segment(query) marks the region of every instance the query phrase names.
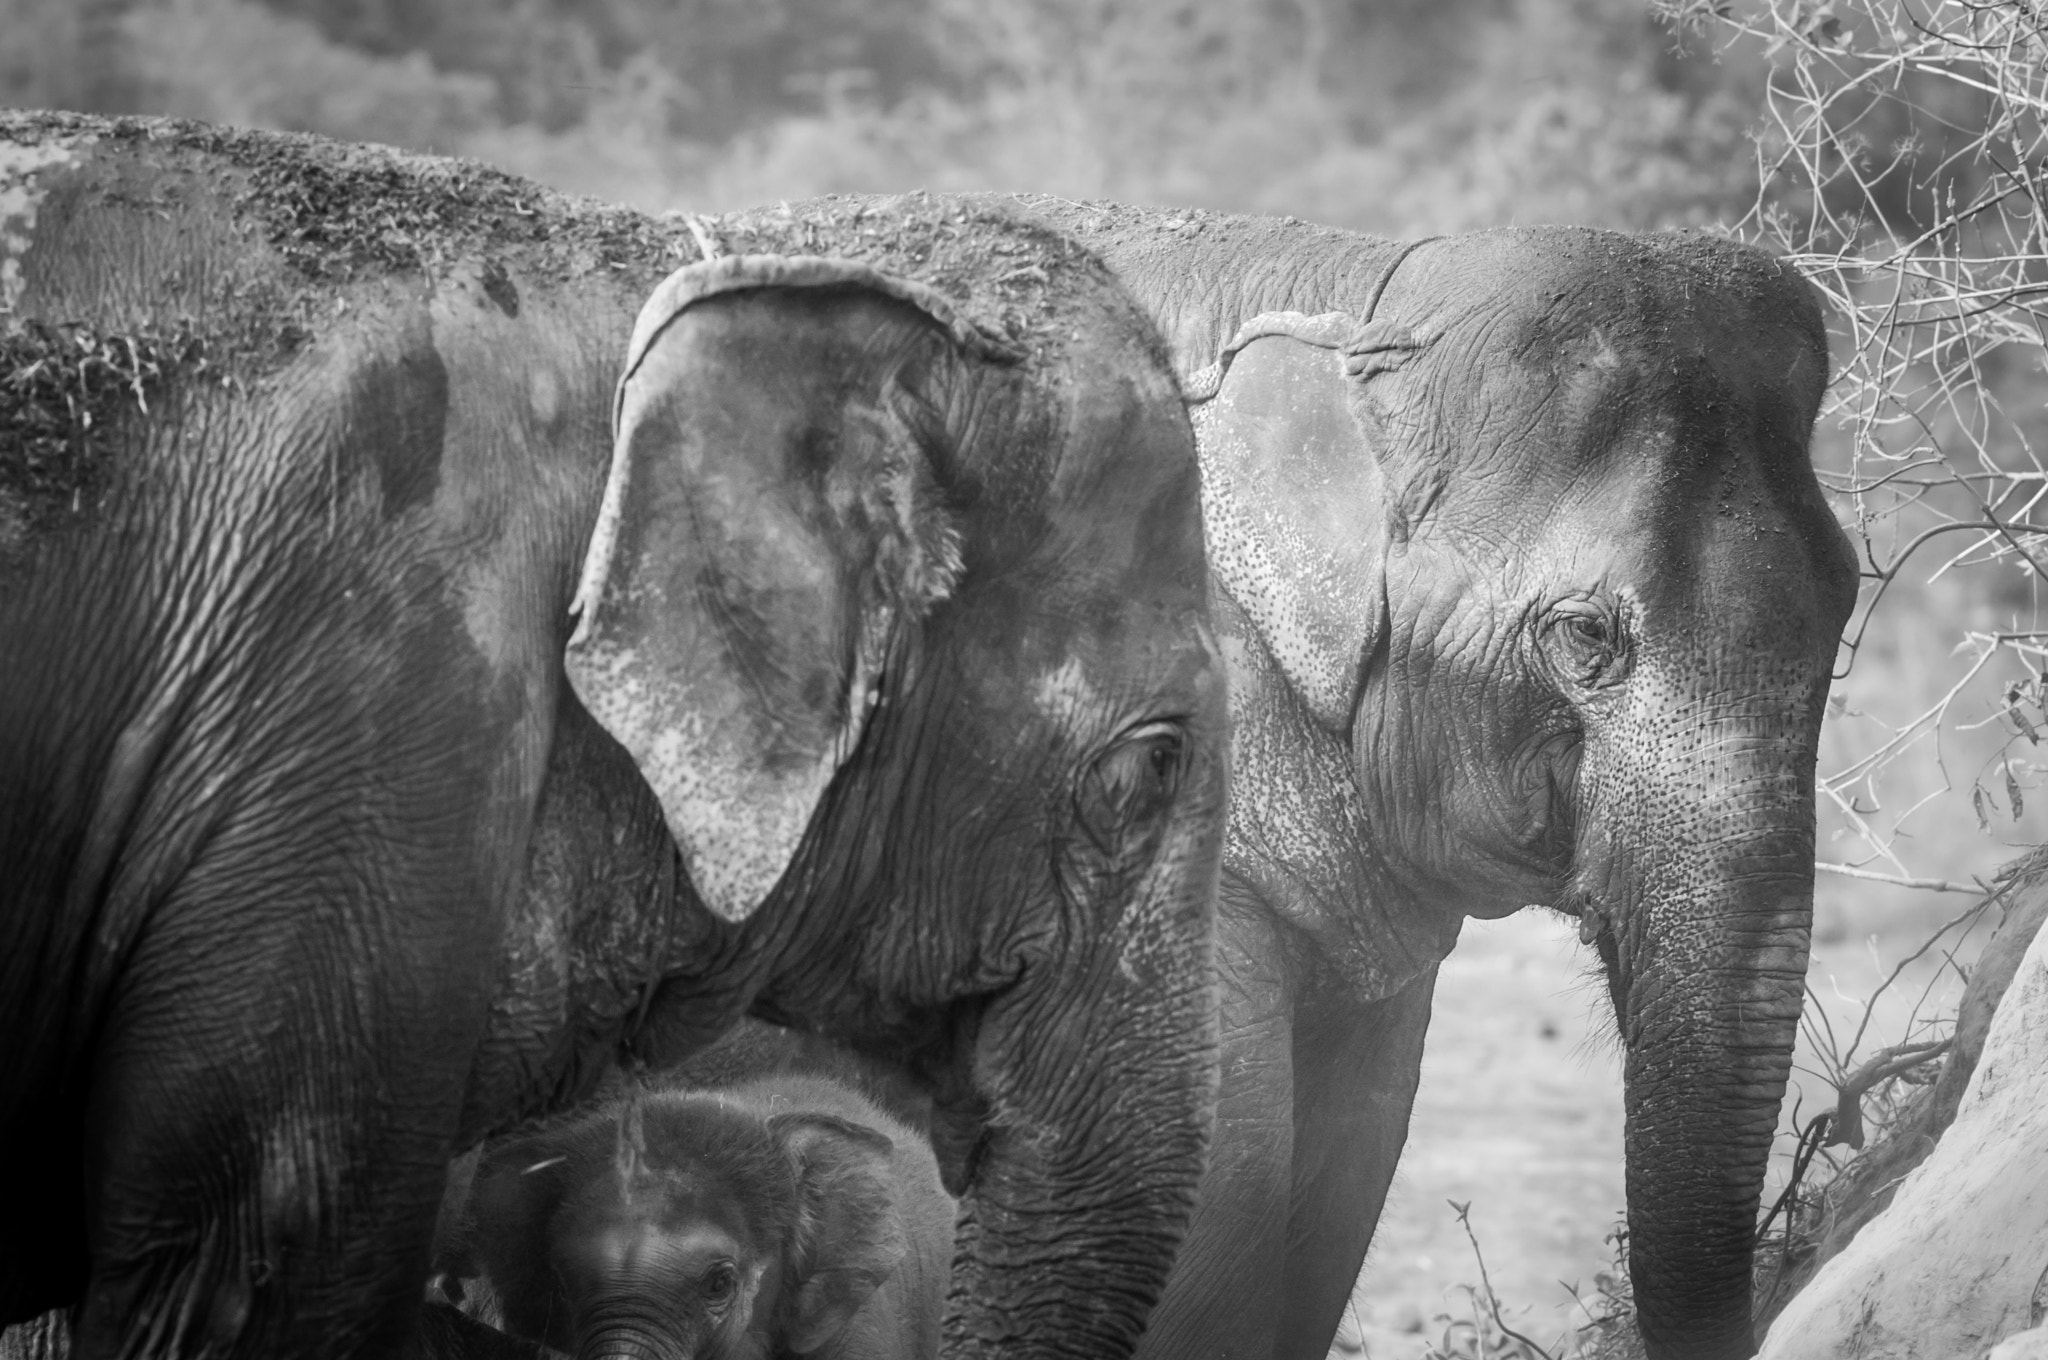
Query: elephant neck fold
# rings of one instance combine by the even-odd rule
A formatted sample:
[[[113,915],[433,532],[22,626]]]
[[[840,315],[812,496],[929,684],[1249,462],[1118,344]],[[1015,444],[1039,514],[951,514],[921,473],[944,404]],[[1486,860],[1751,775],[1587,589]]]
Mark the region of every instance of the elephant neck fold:
[[[1435,966],[1455,944],[1463,917],[1418,895],[1410,885],[1417,879],[1378,850],[1389,838],[1377,833],[1354,771],[1350,744],[1308,713],[1232,601],[1219,593],[1213,603],[1231,668],[1233,737],[1232,798],[1224,855],[1225,876],[1273,915],[1314,941],[1356,1001],[1365,1003],[1391,996]]]

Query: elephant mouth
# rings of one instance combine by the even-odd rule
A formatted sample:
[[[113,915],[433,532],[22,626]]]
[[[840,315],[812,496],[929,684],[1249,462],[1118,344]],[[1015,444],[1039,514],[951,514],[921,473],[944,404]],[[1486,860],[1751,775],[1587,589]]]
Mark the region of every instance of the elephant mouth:
[[[1506,857],[1514,869],[1542,883],[1548,891],[1532,900],[1556,899],[1566,891],[1574,872],[1580,819],[1577,805],[1584,745],[1584,733],[1570,714],[1552,714],[1541,722],[1539,732],[1517,752],[1512,781],[1506,786],[1513,792],[1508,814],[1514,820]]]
[[[1564,768],[1560,760],[1546,762],[1533,820],[1524,844],[1526,858],[1561,880],[1571,875],[1577,842],[1576,791],[1576,757],[1568,756],[1570,768]]]
[[[1516,827],[1497,859],[1521,886],[1518,891],[1505,892],[1499,905],[1501,911],[1512,911],[1531,903],[1551,902],[1569,914],[1576,914],[1572,885],[1576,873],[1580,821],[1577,810],[1576,752],[1550,752],[1530,765],[1523,780]]]
[[[942,1184],[954,1198],[962,1197],[973,1182],[989,1147],[989,1104],[980,1094],[971,1092],[958,1099],[934,1099],[928,1133],[939,1168]]]
[[[1612,910],[1600,895],[1581,888],[1574,888],[1567,891],[1555,905],[1555,910],[1578,921],[1578,937],[1581,944],[1595,947],[1600,953],[1604,964],[1612,964],[1611,958],[1618,944],[1618,923]],[[1609,966],[1610,990],[1618,1006],[1624,998],[1617,982],[1618,970]]]

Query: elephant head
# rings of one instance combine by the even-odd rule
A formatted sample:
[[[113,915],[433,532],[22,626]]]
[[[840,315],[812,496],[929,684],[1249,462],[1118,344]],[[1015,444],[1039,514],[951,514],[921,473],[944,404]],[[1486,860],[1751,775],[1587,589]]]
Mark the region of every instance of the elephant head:
[[[0,622],[13,663],[0,668],[0,1150],[70,1168],[31,1187],[0,1250],[0,1324],[52,1307],[77,1309],[79,1353],[398,1354],[419,1338],[419,1273],[450,1154],[588,1092],[625,1050],[690,1049],[754,1006],[910,1058],[941,1099],[964,1229],[955,1277],[954,1349],[1113,1355],[1142,1327],[1190,1208],[1216,1079],[1207,959],[1223,819],[1224,682],[1205,616],[1199,478],[1191,432],[1155,331],[1094,257],[1033,223],[937,198],[839,199],[716,220],[663,220],[554,193],[475,164],[191,123],[0,115],[0,365],[37,381],[0,401]]]
[[[1624,1046],[1630,1261],[1643,1334],[1655,1355],[1738,1356],[1752,1351],[1750,1268],[1757,1203],[1803,999],[1813,887],[1814,761],[1835,646],[1854,602],[1856,564],[1811,472],[1806,446],[1827,376],[1826,336],[1810,291],[1785,264],[1724,241],[1555,230],[1480,234],[1421,246],[1391,275],[1374,321],[1346,359],[1345,401],[1370,450],[1378,513],[1360,529],[1379,600],[1341,640],[1365,665],[1349,704],[1348,744],[1360,798],[1406,880],[1428,886],[1409,908],[1492,916],[1533,900],[1573,912],[1604,964]]]
[[[1542,903],[1576,915],[1604,963],[1624,1045],[1631,1265],[1642,1327],[1654,1356],[1750,1354],[1750,1269],[1756,1207],[1802,999],[1813,877],[1813,766],[1835,643],[1854,601],[1855,561],[1813,478],[1806,448],[1828,372],[1825,332],[1811,292],[1786,265],[1725,240],[1557,229],[1499,230],[1405,245],[1268,219],[1201,216],[1160,225],[1139,210],[1033,203],[1099,249],[1160,319],[1186,373],[1201,446],[1216,616],[1232,675],[1234,788],[1226,872],[1309,937],[1360,1006],[1400,992],[1452,947],[1460,920]]]
[[[636,1092],[605,1107],[493,1146],[477,1168],[460,1213],[460,1240],[445,1247],[443,1265],[470,1292],[488,1298],[504,1330],[587,1360],[753,1360],[772,1355],[839,1354],[839,1339],[907,1255],[911,1204],[931,1175],[928,1149],[922,1177],[902,1174],[896,1162],[915,1150],[897,1148],[879,1115],[859,1122],[829,1107],[861,1104],[847,1091],[825,1108],[793,1107],[784,1087],[765,1090]]]
[[[617,401],[615,463],[584,575],[568,673],[585,706],[630,752],[661,802],[695,894],[742,931],[765,970],[757,1011],[907,1060],[938,1094],[941,1156],[961,1204],[948,1353],[1112,1354],[1132,1343],[1165,1274],[1192,1200],[1214,1087],[1213,1011],[1205,980],[1223,809],[1224,680],[1206,625],[1197,464],[1170,370],[1148,324],[1097,262],[1057,237],[929,209],[916,223],[890,222],[900,257],[940,258],[975,235],[1004,248],[985,263],[1036,271],[996,321],[911,275],[856,254],[884,214],[853,212],[845,255],[784,254],[781,226],[720,228],[741,253],[684,267],[656,292],[639,318]]]

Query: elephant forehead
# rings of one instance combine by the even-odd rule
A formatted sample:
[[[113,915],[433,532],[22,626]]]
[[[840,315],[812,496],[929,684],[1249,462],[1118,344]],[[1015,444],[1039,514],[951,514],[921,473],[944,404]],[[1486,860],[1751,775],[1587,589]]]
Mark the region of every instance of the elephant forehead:
[[[1447,479],[1450,502],[1468,491],[1531,522],[1568,530],[1577,522],[1572,514],[1556,518],[1566,504],[1635,524],[1645,512],[1667,523],[1694,521],[1697,504],[1740,489],[1765,489],[1781,505],[1803,504],[1811,475],[1807,444],[1824,359],[1786,330],[1768,325],[1688,328],[1580,313],[1533,315],[1493,332],[1497,348],[1475,327],[1476,345],[1507,360],[1479,363],[1478,381],[1471,381],[1471,349],[1432,356],[1430,401],[1421,404],[1430,446],[1472,449],[1472,456]],[[1519,500],[1502,500],[1510,487]]]
[[[52,174],[84,163],[89,138],[60,139],[33,145],[0,140],[0,316],[13,313],[25,285],[22,260],[32,243],[39,209],[48,192],[48,181]]]
[[[1824,362],[1825,336],[1811,292],[1787,266],[1761,250],[1698,234],[1635,235],[1576,228],[1525,228],[1470,234],[1420,252],[1390,286],[1382,311],[1420,329],[1465,331],[1468,339],[1451,350],[1482,348],[1560,377],[1578,371],[1615,374],[1639,387],[1688,364],[1747,373],[1759,362],[1777,371],[1804,360]],[[1815,400],[1824,372],[1803,375]]]
[[[746,1261],[752,1254],[746,1245],[718,1224],[692,1219],[675,1225],[652,1218],[634,1216],[608,1223],[583,1241],[587,1266],[602,1275],[636,1277],[658,1281],[693,1279],[721,1260]]]

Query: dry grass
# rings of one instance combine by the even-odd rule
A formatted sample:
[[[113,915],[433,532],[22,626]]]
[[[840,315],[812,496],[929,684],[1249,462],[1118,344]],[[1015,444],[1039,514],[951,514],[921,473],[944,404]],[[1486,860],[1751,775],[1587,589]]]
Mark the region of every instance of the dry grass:
[[[1643,1350],[1636,1330],[1626,1262],[1628,1232],[1624,1224],[1616,1224],[1606,1237],[1614,1253],[1610,1267],[1596,1274],[1590,1294],[1573,1287],[1571,1291],[1587,1321],[1584,1326],[1545,1341],[1532,1334],[1528,1324],[1511,1321],[1519,1310],[1497,1293],[1488,1269],[1479,1231],[1472,1222],[1472,1202],[1448,1202],[1469,1242],[1479,1282],[1459,1287],[1466,1300],[1462,1315],[1439,1315],[1439,1331],[1425,1342],[1419,1360],[1639,1360]]]

